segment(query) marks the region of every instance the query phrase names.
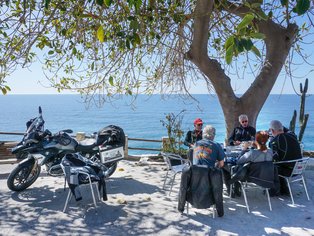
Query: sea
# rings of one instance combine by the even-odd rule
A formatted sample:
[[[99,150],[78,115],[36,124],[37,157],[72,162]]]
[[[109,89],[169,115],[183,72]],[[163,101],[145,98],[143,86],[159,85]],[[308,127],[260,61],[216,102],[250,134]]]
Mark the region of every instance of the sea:
[[[167,136],[167,129],[163,126],[162,121],[166,121],[166,115],[171,114],[176,115],[181,114],[182,122],[181,128],[185,133],[193,128],[193,120],[198,117],[202,119],[205,125],[210,124],[216,128],[216,135],[215,140],[220,143],[223,143],[225,138],[225,126],[224,117],[217,96],[213,95],[205,94],[192,95],[193,99],[176,95],[140,95],[134,100],[129,96],[121,96],[113,101],[100,105],[96,102],[92,102],[86,103],[80,95],[57,95],[4,95],[0,96],[0,132],[24,132],[26,129],[26,122],[30,119],[36,117],[38,113],[38,107],[41,106],[45,123],[45,129],[49,129],[53,133],[63,129],[71,129],[75,132],[83,132],[88,135],[99,130],[108,125],[117,125],[121,127],[130,138],[161,140],[161,138]],[[280,120],[287,128],[295,109],[299,116],[300,98],[298,95],[270,95],[264,105],[258,117],[256,128],[258,130],[268,130],[270,121],[274,119]],[[314,150],[314,97],[309,95],[306,99],[305,112],[309,114],[309,120],[302,140],[305,150]],[[160,143],[137,141],[129,141],[129,147],[162,148]],[[21,140],[22,136],[0,134],[0,141],[17,141]],[[129,155],[153,154],[159,153],[155,151],[130,150]],[[299,129],[298,123],[296,132],[298,135]]]

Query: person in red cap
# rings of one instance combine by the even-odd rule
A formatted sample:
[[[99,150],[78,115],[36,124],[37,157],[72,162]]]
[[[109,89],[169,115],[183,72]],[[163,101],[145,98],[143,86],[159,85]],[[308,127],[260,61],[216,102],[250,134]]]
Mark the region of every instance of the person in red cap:
[[[188,131],[185,138],[184,145],[188,146],[189,148],[193,148],[196,141],[198,141],[202,139],[202,127],[203,123],[202,119],[198,118],[197,117],[194,121],[194,130],[192,131]]]
[[[201,140],[202,138],[202,127],[203,123],[202,119],[198,118],[197,117],[194,121],[194,130],[192,131],[188,131],[185,138],[184,145],[188,146],[190,149],[188,154],[188,158],[191,159],[193,158],[193,150],[195,142]]]

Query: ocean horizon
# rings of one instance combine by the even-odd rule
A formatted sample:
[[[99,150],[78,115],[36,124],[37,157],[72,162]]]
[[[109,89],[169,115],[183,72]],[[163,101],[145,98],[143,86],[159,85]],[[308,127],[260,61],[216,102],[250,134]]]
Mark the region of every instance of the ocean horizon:
[[[161,140],[162,137],[167,136],[166,128],[162,126],[161,120],[165,121],[165,117],[168,113],[179,114],[183,109],[182,129],[186,132],[193,129],[193,120],[197,117],[201,117],[205,124],[211,124],[217,129],[215,141],[223,143],[225,138],[225,126],[224,117],[217,96],[206,94],[196,94],[192,96],[197,100],[187,99],[183,99],[178,95],[139,95],[133,103],[130,97],[124,96],[120,99],[110,103],[106,103],[99,107],[94,104],[86,105],[80,95],[72,94],[47,94],[43,95],[25,94],[11,94],[9,95],[1,96],[0,101],[1,112],[0,123],[0,131],[5,132],[24,132],[26,128],[25,124],[28,120],[37,116],[38,112],[38,106],[42,107],[45,124],[45,128],[53,132],[53,133],[63,129],[71,129],[75,132],[85,132],[87,135],[97,131],[106,126],[112,124],[117,125],[123,128],[128,137],[133,138],[154,139]],[[299,116],[300,97],[296,95],[285,94],[277,95],[271,94],[265,103],[257,119],[256,130],[267,130],[270,121],[274,119],[280,120],[288,128],[294,110],[296,110]],[[312,141],[314,138],[314,124],[312,115],[314,114],[314,97],[309,95],[306,99],[305,112],[309,114],[309,120],[303,138],[304,150],[314,150],[314,145]],[[130,141],[128,146],[135,147],[160,148],[161,144]],[[0,141],[17,141],[21,140],[22,136],[0,135]],[[144,151],[131,150],[128,152],[132,155],[154,153],[158,153],[151,151]],[[299,125],[297,124],[296,134],[298,134],[299,130]]]

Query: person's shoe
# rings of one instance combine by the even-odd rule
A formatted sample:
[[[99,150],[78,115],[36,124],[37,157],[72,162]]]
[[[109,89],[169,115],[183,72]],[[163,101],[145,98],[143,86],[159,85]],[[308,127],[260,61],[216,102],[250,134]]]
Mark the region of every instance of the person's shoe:
[[[241,185],[238,183],[236,183],[234,188],[235,196],[241,197]]]
[[[235,190],[235,195],[239,197],[241,197],[241,189],[237,188]]]

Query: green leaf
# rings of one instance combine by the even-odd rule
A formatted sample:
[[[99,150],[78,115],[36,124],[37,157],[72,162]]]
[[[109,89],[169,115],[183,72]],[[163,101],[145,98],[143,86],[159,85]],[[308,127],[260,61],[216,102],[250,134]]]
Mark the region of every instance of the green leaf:
[[[254,18],[254,16],[250,14],[247,14],[242,20],[237,27],[237,30],[239,30],[246,27],[247,26],[252,23],[252,22]]]
[[[45,0],[45,4],[44,2],[45,5],[45,9],[48,9],[49,5],[51,1],[52,0]]]
[[[253,44],[251,40],[249,39],[243,39],[240,41],[244,41],[242,43],[244,47],[247,51],[250,51],[253,46]]]
[[[126,42],[126,46],[128,50],[129,49],[131,48],[130,41],[127,37],[125,44]]]
[[[134,35],[134,42],[139,45],[141,44],[141,40],[139,35],[136,33]]]
[[[96,4],[100,5],[101,7],[103,5],[104,1],[102,0],[96,0]]]
[[[260,39],[265,39],[265,35],[262,33],[251,33],[249,36],[253,38]]]
[[[267,21],[268,19],[268,15],[265,14],[264,11],[260,11],[256,12],[256,13],[260,20],[261,19]]]
[[[280,0],[282,6],[286,6],[288,4],[288,0]]]
[[[261,55],[258,49],[254,46],[252,46],[251,50],[253,51],[256,56],[261,57]]]
[[[297,4],[293,9],[293,11],[297,13],[298,15],[302,15],[308,11],[310,7],[310,0],[297,0]]]
[[[113,78],[111,75],[109,78],[109,83],[112,87],[113,85],[114,87]]]
[[[7,90],[5,88],[1,87],[2,93],[4,95],[6,95],[7,94]]]
[[[139,24],[137,20],[132,20],[130,23],[130,28],[134,31],[138,30],[139,28]]]
[[[97,31],[97,37],[100,42],[104,42],[104,30],[102,26],[99,26],[98,30]]]
[[[234,48],[232,44],[226,51],[225,57],[227,64],[231,64],[234,51]]]
[[[105,4],[108,8],[112,3],[112,0],[105,0]]]
[[[230,36],[226,41],[224,47],[226,49],[227,49],[232,45],[234,44],[234,36]]]

